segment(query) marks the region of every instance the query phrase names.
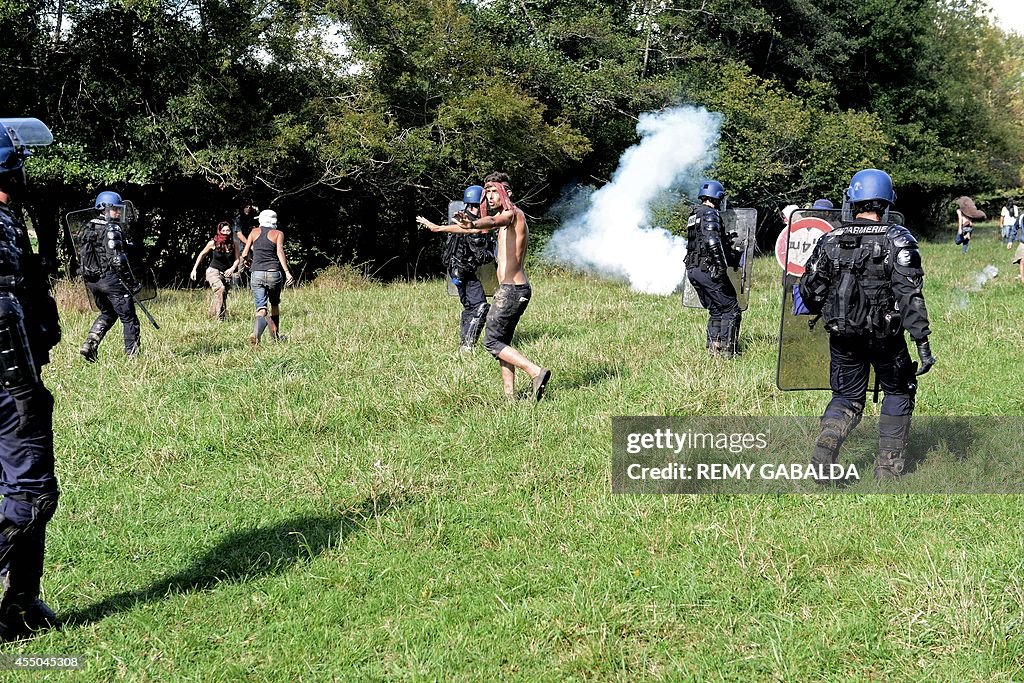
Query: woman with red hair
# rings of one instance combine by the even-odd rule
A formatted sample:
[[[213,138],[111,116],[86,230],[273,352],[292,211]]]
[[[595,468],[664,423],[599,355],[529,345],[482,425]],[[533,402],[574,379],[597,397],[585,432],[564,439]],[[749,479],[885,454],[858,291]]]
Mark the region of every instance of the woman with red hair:
[[[232,239],[232,229],[230,223],[223,221],[218,223],[215,236],[206,245],[197,257],[190,275],[191,280],[196,281],[199,264],[207,254],[212,252],[210,263],[206,270],[206,279],[213,291],[213,295],[209,311],[210,316],[222,321],[226,318],[226,300],[230,285],[230,279],[239,261],[239,253],[236,240]]]

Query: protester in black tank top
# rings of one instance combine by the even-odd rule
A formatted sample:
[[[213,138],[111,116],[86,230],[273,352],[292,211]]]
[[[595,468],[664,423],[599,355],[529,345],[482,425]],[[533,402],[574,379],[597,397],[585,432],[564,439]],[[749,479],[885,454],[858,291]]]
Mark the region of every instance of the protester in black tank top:
[[[230,290],[231,277],[237,266],[240,256],[237,245],[232,237],[232,229],[230,223],[223,221],[218,224],[215,237],[209,241],[197,257],[190,275],[191,280],[197,280],[197,271],[202,260],[208,253],[212,253],[210,264],[206,270],[206,279],[213,291],[213,295],[209,311],[210,316],[222,321],[226,318],[226,307],[227,295]]]
[[[278,222],[276,211],[264,210],[259,215],[259,226],[250,232],[241,255],[243,263],[251,251],[252,259],[250,284],[253,292],[255,308],[254,328],[250,336],[250,343],[255,346],[259,344],[264,330],[269,327],[274,341],[280,341],[284,338],[280,335],[280,298],[283,287],[293,284],[294,280],[288,267],[283,247],[284,235],[277,227]]]

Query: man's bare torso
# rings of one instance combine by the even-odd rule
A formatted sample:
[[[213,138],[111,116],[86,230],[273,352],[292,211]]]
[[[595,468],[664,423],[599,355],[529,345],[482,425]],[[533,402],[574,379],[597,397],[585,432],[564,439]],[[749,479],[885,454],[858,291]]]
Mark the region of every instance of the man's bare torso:
[[[529,239],[529,229],[525,216],[522,211],[513,207],[514,217],[509,225],[497,228],[497,274],[500,284],[515,284],[519,285],[528,284],[524,268]]]

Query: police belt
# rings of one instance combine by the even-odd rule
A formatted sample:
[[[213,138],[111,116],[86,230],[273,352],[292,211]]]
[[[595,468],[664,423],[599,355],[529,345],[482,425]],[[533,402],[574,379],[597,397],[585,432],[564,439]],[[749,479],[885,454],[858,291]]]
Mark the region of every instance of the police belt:
[[[21,278],[13,275],[8,275],[6,276],[0,276],[0,292],[5,293],[13,293],[20,284],[21,282]]]

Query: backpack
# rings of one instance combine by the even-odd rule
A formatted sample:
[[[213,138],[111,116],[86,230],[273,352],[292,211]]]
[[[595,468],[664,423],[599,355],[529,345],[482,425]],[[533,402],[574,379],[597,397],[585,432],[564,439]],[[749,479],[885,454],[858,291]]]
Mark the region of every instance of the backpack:
[[[832,261],[833,279],[827,293],[823,308],[824,328],[831,334],[848,337],[862,337],[872,335],[882,338],[893,333],[895,304],[885,263],[884,235],[889,226],[855,226],[835,231],[829,255]]]
[[[480,266],[495,260],[494,252],[496,245],[492,235],[488,234],[449,234],[442,256],[442,261],[449,273],[457,271],[472,273]]]
[[[106,272],[106,260],[102,243],[106,230],[105,224],[90,221],[85,225],[81,236],[80,267],[82,275],[88,278],[98,278]]]

